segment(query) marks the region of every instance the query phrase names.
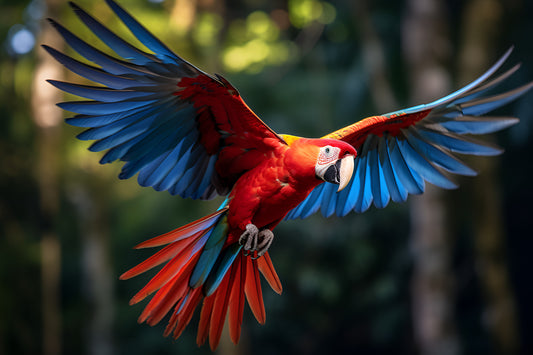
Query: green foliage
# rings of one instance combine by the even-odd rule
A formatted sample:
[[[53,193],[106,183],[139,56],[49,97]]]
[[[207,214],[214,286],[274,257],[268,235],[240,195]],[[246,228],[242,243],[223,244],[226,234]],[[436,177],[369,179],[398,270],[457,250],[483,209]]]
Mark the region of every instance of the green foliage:
[[[263,11],[254,11],[244,20],[235,20],[229,26],[227,41],[228,44],[224,50],[222,56],[224,67],[228,72],[241,72],[245,71],[249,74],[256,74],[260,72],[267,66],[279,66],[287,63],[296,56],[296,48],[292,42],[280,38],[280,31],[273,19]]]

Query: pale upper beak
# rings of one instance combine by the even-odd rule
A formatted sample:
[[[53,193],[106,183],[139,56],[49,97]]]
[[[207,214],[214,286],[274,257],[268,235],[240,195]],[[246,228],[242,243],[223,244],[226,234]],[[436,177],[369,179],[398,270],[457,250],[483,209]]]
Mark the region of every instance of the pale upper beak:
[[[342,158],[340,162],[339,177],[339,186],[337,192],[339,192],[345,188],[348,184],[353,174],[354,166],[354,156],[352,155],[348,155],[343,158]]]
[[[352,176],[354,168],[354,155],[346,155],[345,157],[336,161],[328,165],[323,165],[317,168],[317,176],[321,178],[322,180],[339,185],[337,192],[343,190],[348,184]]]

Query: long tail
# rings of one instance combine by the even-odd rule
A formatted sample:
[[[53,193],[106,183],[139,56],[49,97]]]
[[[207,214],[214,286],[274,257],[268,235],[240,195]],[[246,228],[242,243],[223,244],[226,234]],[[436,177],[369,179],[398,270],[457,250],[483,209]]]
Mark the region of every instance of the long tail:
[[[135,248],[145,248],[167,245],[149,258],[120,276],[122,280],[136,276],[166,262],[165,266],[130,300],[130,304],[135,304],[156,292],[138,319],[140,323],[145,321],[152,326],[158,323],[174,308],[164,334],[178,338],[192,318],[195,309],[203,299],[197,337],[198,346],[203,345],[209,336],[210,347],[213,351],[218,345],[226,316],[229,309],[229,333],[233,342],[238,343],[240,337],[245,297],[258,323],[265,324],[265,312],[259,275],[259,270],[275,292],[282,293],[282,287],[268,253],[257,259],[246,256],[241,252],[241,246],[237,244],[225,245],[228,233],[227,216],[227,208],[223,208],[210,215],[177,229],[139,244]]]

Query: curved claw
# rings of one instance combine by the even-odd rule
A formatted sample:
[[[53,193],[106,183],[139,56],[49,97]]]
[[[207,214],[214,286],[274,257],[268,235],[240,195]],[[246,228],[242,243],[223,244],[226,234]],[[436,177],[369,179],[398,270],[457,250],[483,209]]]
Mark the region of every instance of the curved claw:
[[[260,231],[254,224],[248,224],[245,231],[241,235],[239,239],[239,244],[244,246],[243,248],[245,255],[254,255],[253,258],[255,259],[260,257],[266,253],[271,245],[274,237],[274,235],[272,231],[268,229],[264,229]]]
[[[274,238],[274,235],[272,231],[268,229],[264,229],[259,232],[258,236],[257,253],[257,257],[261,257],[268,250],[272,243]]]
[[[241,235],[239,239],[239,245],[243,245],[243,249],[246,251],[255,250],[257,247],[257,238],[259,233],[259,229],[253,224],[247,224],[246,229]]]

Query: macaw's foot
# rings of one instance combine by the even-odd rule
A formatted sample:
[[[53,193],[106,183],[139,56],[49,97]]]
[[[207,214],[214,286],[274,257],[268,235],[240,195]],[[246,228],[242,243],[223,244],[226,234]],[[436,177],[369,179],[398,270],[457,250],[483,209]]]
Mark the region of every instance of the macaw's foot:
[[[273,232],[268,229],[259,230],[254,224],[248,224],[245,231],[241,235],[239,239],[239,244],[244,246],[243,247],[245,255],[251,255],[257,252],[257,255],[253,257],[255,258],[261,257],[269,248],[272,243],[274,236]]]

